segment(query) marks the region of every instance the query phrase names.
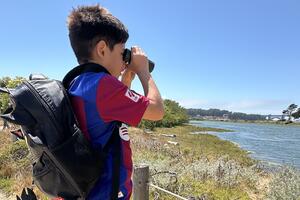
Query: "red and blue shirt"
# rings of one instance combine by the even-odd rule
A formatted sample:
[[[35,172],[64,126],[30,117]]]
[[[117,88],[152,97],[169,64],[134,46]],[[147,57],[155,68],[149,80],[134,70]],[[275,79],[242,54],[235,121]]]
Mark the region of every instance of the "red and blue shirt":
[[[131,179],[132,173],[132,155],[130,145],[130,141],[126,124],[134,126],[138,125],[150,101],[144,96],[138,94],[131,90],[116,78],[104,72],[97,73],[89,72],[80,75],[74,79],[69,90],[73,107],[81,129],[87,138],[91,141],[94,148],[101,148],[107,143],[116,125],[116,121],[120,121],[124,123],[120,128],[119,131],[121,139],[121,157],[119,195],[119,200],[129,200],[132,192],[132,183]],[[105,200],[110,199],[112,188],[112,173],[113,169],[112,164],[112,155],[110,150],[105,164],[104,171],[102,175],[88,196],[88,200]]]

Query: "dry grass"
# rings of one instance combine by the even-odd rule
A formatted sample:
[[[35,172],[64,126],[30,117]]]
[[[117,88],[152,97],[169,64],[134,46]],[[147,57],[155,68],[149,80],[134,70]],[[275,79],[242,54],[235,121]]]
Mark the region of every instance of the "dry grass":
[[[197,199],[250,199],[247,191],[257,191],[258,180],[262,178],[259,173],[259,171],[256,167],[256,162],[249,157],[247,152],[242,150],[235,145],[229,142],[223,141],[214,136],[206,134],[192,135],[191,132],[200,131],[212,131],[212,129],[201,128],[189,126],[183,126],[174,128],[158,128],[152,133],[146,133],[139,129],[133,128],[130,129],[134,160],[135,163],[144,163],[149,165],[152,174],[151,181],[155,184],[176,193],[186,197]],[[153,190],[151,196],[154,198],[169,200],[174,198],[167,195]],[[164,137],[162,134],[176,134],[175,138]],[[179,145],[173,145],[167,142],[171,140]],[[225,131],[223,130],[213,130],[216,131]]]
[[[292,167],[286,166],[284,166],[279,169],[277,173],[273,174],[273,177],[271,181],[270,180],[269,190],[267,195],[267,199],[270,200],[283,200],[287,199],[294,200],[300,200],[300,172],[299,170]]]
[[[0,190],[3,191],[6,195],[11,196],[20,195],[23,188],[28,187],[33,188],[39,200],[46,200],[49,199],[37,189],[32,183],[32,176],[31,171],[32,173],[31,163],[29,155],[29,152],[25,143],[25,141],[18,141],[13,143],[11,142],[10,133],[7,131],[3,132],[3,130],[0,134],[0,143],[2,144],[0,147]]]
[[[257,162],[248,157],[248,153],[232,143],[218,139],[216,136],[206,134],[192,135],[191,132],[200,131],[213,131],[210,129],[188,126],[171,128],[160,128],[150,133],[145,133],[142,129],[130,128],[130,132],[134,163],[139,164],[144,163],[150,166],[152,183],[188,198],[201,200],[236,199],[244,200],[255,199],[295,199],[292,195],[298,195],[300,184],[299,172],[291,169],[279,171],[273,176],[265,173],[256,166]],[[9,134],[1,132],[0,135],[0,141],[2,145],[0,147],[0,189],[5,191],[8,194],[18,194],[22,191],[23,187],[30,187],[32,182],[30,162],[28,158],[28,152],[24,142],[11,143]],[[170,200],[174,198],[158,191],[151,189],[151,199]],[[38,195],[39,199],[48,199],[40,192],[34,188]],[[174,134],[177,136],[173,138],[163,136],[162,134]],[[178,145],[170,144],[169,141],[178,142]],[[225,131],[223,130],[213,130],[216,131]]]

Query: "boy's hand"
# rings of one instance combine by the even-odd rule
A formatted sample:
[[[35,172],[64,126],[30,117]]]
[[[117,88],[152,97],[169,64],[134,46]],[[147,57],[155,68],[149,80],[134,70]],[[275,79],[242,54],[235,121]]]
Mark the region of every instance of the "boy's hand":
[[[142,84],[145,96],[149,99],[149,103],[144,113],[143,118],[144,119],[157,121],[162,119],[164,114],[164,110],[163,101],[160,94],[158,89],[149,71],[149,62],[146,55],[141,48],[135,46],[131,48],[132,55],[131,56],[131,61],[129,65],[128,64],[128,68],[137,74]]]
[[[147,56],[143,50],[139,47],[137,46],[133,46],[131,49],[132,54],[131,57],[131,61],[129,65],[128,64],[128,69],[132,70],[134,72],[139,75],[142,73],[149,73],[149,63],[147,57]]]

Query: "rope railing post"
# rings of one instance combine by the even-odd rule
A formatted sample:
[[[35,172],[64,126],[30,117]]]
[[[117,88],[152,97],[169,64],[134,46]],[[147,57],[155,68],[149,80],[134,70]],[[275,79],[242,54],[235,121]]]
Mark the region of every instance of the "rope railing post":
[[[141,166],[136,166],[134,167],[133,182],[133,200],[149,200],[149,166],[145,165],[139,165]]]

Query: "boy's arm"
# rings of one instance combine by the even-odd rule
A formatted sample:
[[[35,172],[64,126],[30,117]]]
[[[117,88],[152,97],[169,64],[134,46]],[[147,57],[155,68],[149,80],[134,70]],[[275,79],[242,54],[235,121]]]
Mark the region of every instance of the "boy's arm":
[[[162,99],[158,89],[156,85],[149,72],[147,73],[142,73],[144,72],[140,73],[139,72],[138,76],[143,86],[144,91],[145,95],[149,100],[150,103],[149,104],[143,116],[143,119],[154,120],[160,120],[163,118],[164,114],[163,100]]]
[[[124,73],[123,73],[121,78],[121,82],[129,88],[131,88],[131,84],[133,80],[135,77],[135,73],[132,71],[128,69],[126,69]]]
[[[154,120],[160,120],[163,118],[164,112],[163,101],[162,99],[159,91],[149,71],[149,67],[148,60],[145,54],[140,48],[136,47],[132,47],[132,61],[128,67],[130,69],[135,72],[138,76],[140,80],[143,87],[145,96],[149,99],[149,104],[145,112],[144,111],[143,119]]]

